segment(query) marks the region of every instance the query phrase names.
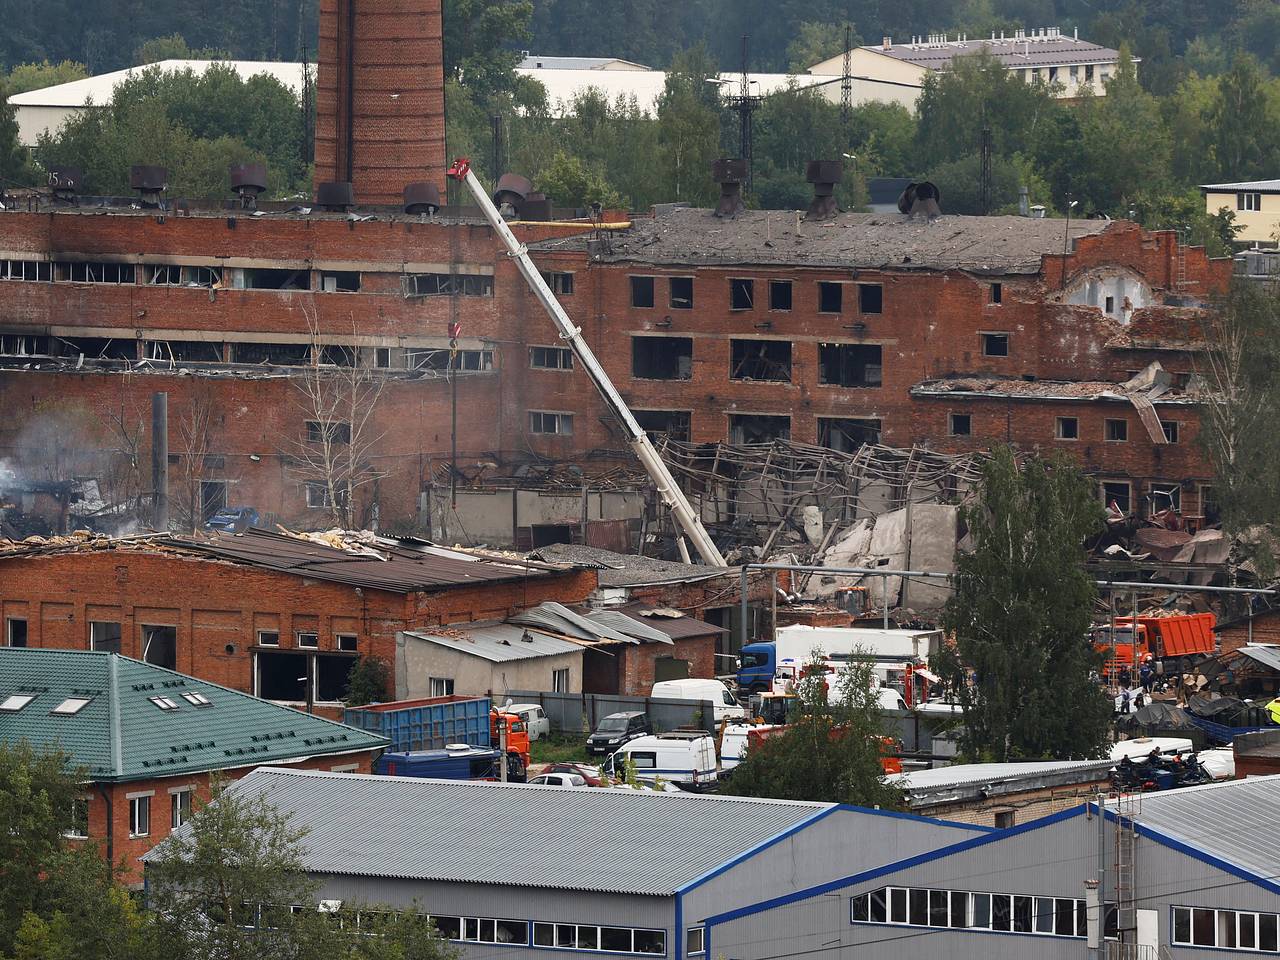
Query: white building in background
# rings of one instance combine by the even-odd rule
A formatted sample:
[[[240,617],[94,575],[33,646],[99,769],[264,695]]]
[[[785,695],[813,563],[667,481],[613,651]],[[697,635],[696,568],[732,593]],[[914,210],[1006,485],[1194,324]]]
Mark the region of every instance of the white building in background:
[[[1119,52],[1063,33],[1056,26],[1032,30],[1017,30],[1010,36],[992,34],[990,38],[971,39],[964,35],[933,34],[927,37],[913,37],[909,43],[897,44],[888,36],[880,44],[858,47],[851,52],[850,75],[887,83],[912,84],[919,90],[929,73],[948,69],[955,58],[986,51],[1027,82],[1037,79],[1060,85],[1057,94],[1061,98],[1076,98],[1087,91],[1099,96],[1105,95],[1105,81],[1115,73],[1120,56]],[[840,54],[811,66],[808,73],[826,76],[842,76],[844,71],[844,55]]]
[[[299,96],[303,87],[304,65],[300,63],[256,61],[165,60],[157,63],[115,71],[83,79],[14,95],[7,99],[14,108],[19,131],[19,142],[25,146],[34,146],[42,134],[57,132],[67,120],[87,110],[110,105],[118,84],[149,69],[158,69],[164,72],[178,72],[186,70],[201,74],[216,64],[232,67],[243,79],[264,74],[274,77]]]
[[[533,55],[528,51],[522,51],[522,59],[518,66],[521,70],[541,69],[554,70],[641,71],[652,71],[650,67],[623,59],[611,57],[572,57],[552,56],[546,57]]]

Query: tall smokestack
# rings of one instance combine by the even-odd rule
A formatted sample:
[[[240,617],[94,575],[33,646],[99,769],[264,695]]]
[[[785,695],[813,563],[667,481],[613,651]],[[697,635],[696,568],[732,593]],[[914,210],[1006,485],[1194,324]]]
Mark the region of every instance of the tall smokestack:
[[[152,497],[153,505],[152,528],[163,532],[169,530],[168,479],[168,429],[167,392],[154,392],[152,398],[152,424],[151,445],[152,467]]]

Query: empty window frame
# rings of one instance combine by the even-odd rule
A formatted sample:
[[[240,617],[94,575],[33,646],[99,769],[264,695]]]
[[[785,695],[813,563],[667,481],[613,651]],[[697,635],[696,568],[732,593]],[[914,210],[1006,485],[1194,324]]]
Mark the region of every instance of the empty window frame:
[[[572,295],[574,291],[574,274],[569,272],[541,271],[542,276],[552,293],[559,295]]]
[[[1114,506],[1121,514],[1128,515],[1132,510],[1132,484],[1128,481],[1103,481],[1100,488],[1104,506],[1109,509]]]
[[[998,305],[1002,303],[1003,295],[1002,283],[998,282],[989,283],[988,298],[989,303],[993,305]]]
[[[23,648],[28,647],[28,621],[24,618],[7,618],[5,625],[5,644],[10,647]]]
[[[387,369],[391,367],[391,352],[390,348],[378,347],[374,351],[374,364],[377,369]]]
[[[838,314],[842,312],[843,306],[843,294],[844,284],[838,282],[820,281],[818,285],[819,312],[824,313]]]
[[[340,651],[347,652],[356,652],[358,649],[358,636],[355,634],[340,633],[335,635],[336,648]]]
[[[237,268],[232,271],[233,288],[241,289],[270,290],[309,290],[311,286],[310,271],[273,268]]]
[[[775,340],[733,339],[731,343],[730,379],[760,381],[791,382],[792,345],[790,341]]]
[[[407,290],[406,296],[413,297],[444,296],[493,297],[493,276],[485,274],[474,275],[470,274],[427,273],[406,276]]]
[[[881,314],[883,310],[883,286],[879,284],[858,283],[859,312],[863,314]]]
[[[694,304],[694,277],[689,277],[668,277],[669,305],[672,309],[692,309]]]
[[[982,354],[987,357],[1008,357],[1010,337],[1008,333],[981,333]]]
[[[494,354],[492,350],[464,350],[452,351],[447,348],[420,348],[406,350],[405,357],[406,365],[408,369],[446,371],[453,369],[459,371],[488,371],[493,369],[494,361]]]
[[[347,694],[349,683],[349,674],[358,661],[358,657],[322,653],[314,655],[314,669],[315,683],[314,698],[317,703],[337,703]]]
[[[120,622],[104,621],[89,621],[89,650],[116,653],[121,653],[121,644],[122,630]]]
[[[221,286],[222,278],[221,268],[205,266],[184,266],[161,264],[151,264],[144,267],[146,282],[151,285],[180,286],[207,288]]]
[[[361,273],[357,271],[320,271],[318,291],[327,293],[342,292],[358,292],[361,287]]]
[[[839,451],[851,453],[855,452],[865,444],[876,444],[880,443],[881,423],[880,419],[858,418],[818,418],[818,445]]]
[[[86,796],[72,798],[69,813],[69,821],[63,836],[69,839],[87,839],[89,835],[89,808],[90,798]]]
[[[327,509],[333,507],[335,498],[339,505],[345,507],[347,499],[347,492],[345,488],[336,488],[331,496],[329,488],[326,483],[313,481],[304,483],[304,492],[307,508],[322,508]]]
[[[305,421],[306,441],[314,443],[319,443],[328,440],[331,444],[342,445],[351,443],[351,424],[344,421],[325,423],[314,421]]]
[[[1079,440],[1079,420],[1075,417],[1057,417],[1055,421],[1055,438],[1061,440]]]
[[[170,794],[170,829],[177,829],[187,822],[192,816],[192,807],[193,789],[188,787],[173,790]]]
[[[730,278],[730,309],[736,311],[750,310],[754,308],[754,280],[747,278]]]
[[[1109,418],[1104,420],[1104,439],[1109,442],[1123,442],[1128,440],[1128,421],[1125,419],[1115,419]]]
[[[847,387],[878,387],[882,385],[882,349],[881,345],[841,343],[819,343],[819,380],[820,384]]]
[[[0,260],[0,280],[31,281],[51,281],[53,277],[53,264],[48,261]]]
[[[231,342],[231,362],[243,364],[260,364],[284,366],[310,366],[312,354],[310,343],[275,343]]]
[[[701,926],[689,927],[686,932],[686,955],[692,956],[705,953],[705,928]]]
[[[130,339],[79,337],[57,337],[51,344],[60,356],[73,356],[82,355],[87,358],[96,359],[134,361],[138,359],[137,341]]]
[[[317,362],[321,365],[343,367],[354,367],[359,365],[359,348],[354,346],[341,344],[327,344],[319,346],[316,355]]]
[[[319,647],[319,636],[317,632],[313,631],[300,631],[295,634],[296,645],[301,648],[309,648],[314,649]]]
[[[1181,507],[1181,485],[1175,481],[1154,481],[1149,488],[1147,496],[1149,516],[1170,510],[1180,513]]]
[[[1171,421],[1161,420],[1161,425],[1166,441],[1170,444],[1175,444],[1179,442],[1180,423],[1176,421]]]
[[[640,427],[653,438],[664,434],[674,441],[689,442],[691,435],[691,412],[671,410],[634,410],[633,413]]]
[[[767,443],[777,440],[790,440],[790,417],[782,415],[734,414],[729,416],[729,426],[730,442],[734,444]]]
[[[176,627],[167,625],[141,625],[142,659],[146,662],[172,670],[176,670]]]
[[[221,343],[200,341],[148,340],[142,343],[143,358],[148,360],[173,363],[180,362],[208,362],[217,363],[223,361],[223,347]]]
[[[530,346],[530,366],[534,369],[557,370],[573,370],[573,354],[571,349],[566,347],[546,346]]]
[[[655,278],[651,276],[629,276],[631,299],[631,306],[637,308],[651,308],[655,306]]]
[[[632,341],[632,377],[638,379],[667,380],[690,380],[692,375],[692,362],[693,342],[692,338],[682,337],[633,336]]]
[[[551,689],[555,693],[565,693],[569,692],[570,678],[570,668],[566,668],[553,669]]]
[[[1261,206],[1261,194],[1256,192],[1238,192],[1236,200],[1236,209],[1240,211],[1246,211],[1255,212],[1260,210]]]
[[[41,356],[49,356],[51,348],[50,337],[25,334],[0,334],[0,356],[18,357]]]
[[[145,267],[146,282],[151,285],[160,285],[177,286],[182,284],[182,269],[181,265],[153,264]]]
[[[792,299],[793,285],[791,280],[769,280],[769,310],[774,311],[790,311],[792,307]]]
[[[151,795],[144,795],[129,798],[129,836],[134,838],[150,836]]]
[[[135,265],[126,263],[80,262],[55,262],[53,266],[53,276],[55,280],[83,283],[128,284],[135,284],[136,272]]]
[[[541,435],[563,435],[568,436],[573,434],[573,415],[568,413],[539,411],[530,411],[530,433]]]
[[[306,701],[309,653],[259,650],[254,653],[255,671],[254,694],[263,699],[296,703]]]
[[[950,436],[970,436],[972,433],[971,415],[967,414],[950,413],[948,423],[948,432]]]

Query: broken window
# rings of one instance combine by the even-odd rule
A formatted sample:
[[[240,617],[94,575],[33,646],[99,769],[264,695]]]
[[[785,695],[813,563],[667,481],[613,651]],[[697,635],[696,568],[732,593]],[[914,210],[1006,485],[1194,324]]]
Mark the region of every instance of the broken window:
[[[949,415],[949,434],[952,436],[970,436],[972,432],[971,420],[971,416],[967,414],[959,414],[953,413]]]
[[[573,368],[573,356],[571,348],[561,347],[546,347],[534,346],[530,348],[530,367],[536,369],[561,370],[569,370]]]
[[[1128,423],[1126,419],[1106,419],[1104,422],[1104,432],[1105,440],[1114,442],[1127,441]]]
[[[231,362],[245,364],[263,364],[287,366],[309,366],[311,361],[311,346],[307,343],[267,343],[231,342]]]
[[[472,297],[493,297],[493,275],[449,274],[430,273],[410,275],[406,277],[407,285],[407,296],[449,296],[458,295]]]
[[[319,278],[320,282],[319,288],[321,292],[356,292],[360,290],[361,284],[361,273],[356,271],[322,271]]]
[[[0,260],[0,280],[33,281],[52,281],[52,264],[47,261]]]
[[[21,357],[49,355],[50,351],[50,341],[48,337],[23,334],[0,334],[0,355]]]
[[[552,293],[559,295],[571,295],[574,291],[574,274],[567,272],[541,271],[542,276]]]
[[[137,342],[133,340],[83,337],[59,337],[57,341],[59,355],[64,356],[82,355],[90,359],[125,360],[137,360]]]
[[[1126,481],[1108,481],[1101,484],[1102,495],[1105,507],[1115,506],[1121,513],[1126,515],[1130,513],[1132,508],[1132,485]]]
[[[354,367],[358,365],[359,351],[357,347],[345,345],[329,344],[320,346],[319,350],[318,361],[321,365],[348,367]]]
[[[683,337],[634,336],[632,340],[632,377],[639,379],[672,380],[690,380],[692,372],[692,338]]]
[[[218,267],[198,266],[183,267],[182,279],[184,286],[209,288],[222,286],[222,269]]]
[[[306,438],[308,442],[323,442],[327,437],[332,444],[349,444],[351,440],[351,423],[343,421],[337,421],[326,423],[314,421],[306,421]]]
[[[730,278],[730,310],[751,310],[754,305],[754,283],[752,279]]]
[[[792,282],[788,280],[773,280],[769,282],[770,304],[769,309],[775,311],[790,311],[792,307]]]
[[[153,264],[147,267],[147,283],[154,285],[182,285],[182,267],[177,265]]]
[[[883,287],[878,284],[872,284],[858,283],[859,311],[864,314],[880,314],[883,310]]]
[[[790,382],[792,345],[789,341],[769,340],[735,339],[731,341],[731,362],[730,379],[747,380]]]
[[[693,287],[694,281],[692,277],[670,277],[669,282],[669,304],[672,309],[693,309]]]
[[[326,654],[316,654],[315,659],[315,693],[314,698],[317,702],[332,703],[340,701],[347,693],[350,672],[358,661],[357,657]]]
[[[1217,523],[1220,517],[1220,508],[1216,500],[1214,487],[1209,484],[1201,484],[1199,488],[1199,504],[1201,516],[1210,523]],[[25,620],[23,635],[25,639]]]
[[[245,268],[233,270],[233,287],[237,289],[278,290],[310,290],[310,272],[306,270],[298,270],[267,268]]]
[[[573,435],[573,414],[537,411],[530,411],[530,432],[534,434],[549,435]]]
[[[1009,333],[981,333],[982,343],[982,352],[984,356],[993,357],[1009,357]]]
[[[122,631],[120,622],[90,621],[89,626],[90,650],[114,653],[121,653],[121,643]]]
[[[819,311],[825,313],[838,313],[842,312],[843,283],[822,281],[818,283],[819,303]]]
[[[655,304],[655,278],[650,276],[630,276],[631,302],[632,307],[643,308],[652,308]]]
[[[135,265],[126,263],[72,262],[55,262],[53,266],[53,276],[55,280],[83,283],[133,284],[135,280]]]
[[[196,341],[149,340],[143,342],[143,359],[165,362],[223,362],[222,343]]]
[[[1062,440],[1077,440],[1079,437],[1079,425],[1078,418],[1074,417],[1056,417],[1055,433],[1056,438]]]
[[[1160,422],[1166,441],[1171,444],[1175,444],[1179,442],[1179,422],[1162,420]]]
[[[145,662],[172,670],[176,670],[176,627],[163,625],[142,625],[142,658]]]
[[[790,440],[790,417],[782,415],[745,415],[729,415],[730,443],[737,444],[765,443],[777,440]]]
[[[989,285],[989,303],[997,305],[1002,303],[1002,284],[998,282],[994,282]]]
[[[255,695],[263,699],[292,702],[305,702],[308,673],[307,654],[291,652],[258,650],[255,654]]]
[[[1151,485],[1147,497],[1149,508],[1149,516],[1169,510],[1180,513],[1181,505],[1181,485],[1175,481],[1166,482],[1154,481]]]
[[[819,350],[820,384],[850,387],[879,387],[882,383],[882,347],[877,345],[842,343],[820,343]]]
[[[451,356],[452,351],[447,348],[406,349],[406,366],[410,369],[444,371],[450,370]],[[487,371],[493,369],[493,350],[458,350],[453,368],[460,371]]]
[[[322,482],[305,482],[304,487],[307,508],[322,508],[327,509],[333,506],[333,500],[330,495],[328,486]],[[345,488],[339,488],[334,491],[339,506],[346,507],[347,493]]]
[[[634,415],[639,426],[649,434],[651,439],[663,434],[675,441],[689,442],[691,434],[691,413],[687,411],[653,410],[635,410]]]
[[[390,348],[379,347],[375,349],[375,367],[381,369],[386,369],[391,367],[391,352]]]
[[[818,445],[842,452],[855,452],[865,444],[876,444],[880,443],[881,421],[876,419],[818,418]]]

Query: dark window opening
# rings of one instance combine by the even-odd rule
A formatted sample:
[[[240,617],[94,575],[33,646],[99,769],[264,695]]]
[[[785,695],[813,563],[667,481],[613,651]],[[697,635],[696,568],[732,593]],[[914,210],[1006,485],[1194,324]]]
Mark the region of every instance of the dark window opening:
[[[219,511],[225,509],[227,505],[227,482],[219,480],[201,480],[199,490],[200,500],[201,520],[206,521]],[[212,458],[206,457],[206,466],[211,467],[208,461]]]
[[[836,282],[824,282],[818,282],[819,304],[819,311],[823,313],[842,313],[843,284]]]
[[[835,385],[847,387],[879,387],[882,383],[882,348],[878,345],[821,343],[819,349],[820,383],[826,385]]]
[[[573,435],[573,415],[565,413],[530,411],[530,430],[531,434],[552,435]]]
[[[562,347],[547,347],[535,346],[530,348],[530,366],[535,369],[562,370],[571,370],[573,366],[573,355],[570,348]]]
[[[876,444],[880,443],[881,421],[876,419],[818,418],[818,445],[842,452],[855,452],[865,444]]]
[[[375,367],[381,369],[386,369],[391,367],[391,352],[390,348],[375,348]]]
[[[1116,442],[1128,440],[1127,432],[1128,424],[1127,420],[1121,419],[1106,419],[1104,423],[1105,437],[1106,440]]]
[[[407,296],[450,296],[457,295],[473,297],[493,297],[493,275],[445,274],[433,274],[413,274],[407,277]]]
[[[792,345],[789,341],[767,340],[742,340],[736,339],[731,341],[731,365],[730,378],[736,380],[790,382]]]
[[[358,365],[358,348],[347,345],[329,344],[320,347],[318,362],[322,365],[349,367],[354,367]]]
[[[26,619],[14,618],[9,618],[6,623],[6,641],[8,646],[13,647],[24,648],[28,646],[28,623]]]
[[[306,343],[258,343],[232,342],[231,347],[231,362],[245,364],[263,364],[287,366],[308,366],[311,361],[311,346]]]
[[[953,414],[949,414],[949,434],[952,436],[970,436],[972,431],[971,416],[967,414]]]
[[[121,639],[122,635],[121,624],[117,622],[91,621],[89,625],[90,631],[90,650],[107,652],[121,654]]]
[[[692,339],[683,337],[657,337],[637,336],[632,338],[632,377],[639,379],[672,380],[690,380],[692,373]]]
[[[992,304],[1002,304],[1002,283],[991,283],[989,287],[989,302]]]
[[[1113,505],[1123,514],[1130,514],[1132,507],[1132,492],[1131,485],[1127,482],[1102,482],[1102,494],[1105,506],[1109,508]]]
[[[345,652],[356,652],[358,649],[358,636],[354,634],[336,634],[335,638],[338,650]]]
[[[694,281],[692,277],[670,277],[669,282],[669,304],[672,309],[692,309],[694,301],[693,285]]]
[[[81,354],[88,358],[115,360],[137,360],[137,341],[111,338],[62,337],[57,338],[59,355],[64,356]]]
[[[176,670],[176,626],[158,626],[142,625],[142,659],[146,662],[172,670]]]
[[[446,348],[433,349],[407,350],[405,355],[407,368],[419,370],[449,371],[452,351]],[[493,369],[493,350],[458,350],[453,361],[453,369],[460,371],[487,371]]]
[[[306,421],[306,438],[308,442],[323,442],[327,437],[330,442],[336,444],[349,444],[351,440],[351,423],[338,421],[326,423],[314,421]]]
[[[655,304],[655,278],[644,276],[630,276],[631,300],[632,307],[645,308],[652,308]]]
[[[358,661],[357,657],[320,654],[315,655],[316,701],[330,703],[339,701],[346,695],[351,671]]]
[[[674,441],[689,442],[691,435],[691,415],[689,411],[635,410],[634,415],[640,427],[653,438],[663,433]]]
[[[1079,438],[1079,423],[1078,418],[1072,417],[1058,417],[1056,420],[1056,438],[1062,440],[1075,440]]]
[[[1170,510],[1176,512],[1181,511],[1181,485],[1175,482],[1161,482],[1157,481],[1151,487],[1147,495],[1150,507],[1150,514],[1152,515]]]
[[[993,357],[1009,357],[1009,335],[1001,333],[983,333],[982,338],[982,351],[984,356]]]
[[[736,444],[767,443],[776,440],[790,440],[790,417],[779,415],[729,415],[730,442]]]
[[[361,284],[361,273],[353,271],[325,271],[320,273],[320,292],[356,292],[360,290]]]
[[[1174,421],[1161,421],[1161,426],[1167,442],[1171,444],[1175,444],[1179,442],[1179,423]]]
[[[751,310],[754,306],[754,283],[752,279],[744,279],[730,278],[730,310]],[[674,285],[673,287],[673,299],[674,297]]]
[[[775,311],[790,311],[792,307],[792,281],[772,280],[769,284],[770,303],[769,308]]]
[[[307,654],[258,650],[256,654],[257,677],[256,690],[257,696],[269,700],[296,702],[306,702],[307,664]]]
[[[1114,308],[1114,296],[1107,296],[1105,299],[1105,306],[1104,311],[1109,314],[1113,312]]]
[[[50,356],[51,343],[49,337],[23,334],[0,334],[0,355],[24,357],[31,356]]]
[[[883,312],[883,287],[878,284],[860,284],[858,285],[859,303],[859,311],[864,314],[879,314]]]
[[[571,295],[574,291],[574,274],[565,272],[541,271],[541,275],[553,294],[560,295]]]
[[[222,362],[223,358],[222,344],[217,342],[156,340],[143,342],[143,359],[165,362]]]
[[[245,289],[274,290],[306,290],[310,288],[310,271],[266,268],[245,268],[243,272],[243,285]]]

